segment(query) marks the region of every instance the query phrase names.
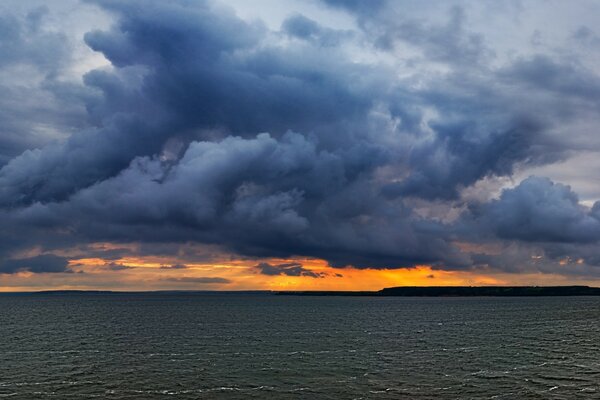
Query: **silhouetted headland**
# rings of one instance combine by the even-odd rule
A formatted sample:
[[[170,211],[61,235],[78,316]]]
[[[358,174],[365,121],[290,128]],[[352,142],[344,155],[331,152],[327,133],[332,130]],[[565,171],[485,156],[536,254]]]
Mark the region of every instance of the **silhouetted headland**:
[[[501,296],[499,297],[519,296],[600,296],[600,288],[585,286],[441,286],[431,287],[409,286],[385,288],[379,291],[286,291],[276,292],[280,295],[327,296],[382,296],[447,297]]]

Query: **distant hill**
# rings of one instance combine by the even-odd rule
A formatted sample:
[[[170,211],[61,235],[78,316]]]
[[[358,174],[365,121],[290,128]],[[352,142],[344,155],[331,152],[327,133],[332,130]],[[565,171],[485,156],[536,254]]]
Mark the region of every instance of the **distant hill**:
[[[600,296],[600,288],[596,288],[585,286],[444,286],[437,287],[395,287],[383,289],[377,293],[382,296],[591,296]]]
[[[447,297],[502,296],[500,297],[518,296],[600,296],[600,288],[585,286],[441,286],[431,287],[409,286],[401,286],[397,287],[385,288],[379,291],[287,291],[278,292],[275,294],[284,295],[327,296],[384,296]]]

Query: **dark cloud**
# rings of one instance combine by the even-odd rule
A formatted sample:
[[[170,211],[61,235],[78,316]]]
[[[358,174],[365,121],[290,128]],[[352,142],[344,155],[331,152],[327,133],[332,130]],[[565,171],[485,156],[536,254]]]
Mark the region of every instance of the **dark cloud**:
[[[102,7],[117,14],[119,23],[111,32],[89,32],[84,38],[91,48],[102,53],[118,69],[114,72],[92,71],[85,76],[85,84],[102,92],[103,100],[89,99],[87,107],[97,127],[74,134],[63,144],[24,154],[10,161],[0,172],[0,203],[6,206],[31,203],[35,201],[60,201],[80,189],[112,176],[127,166],[134,157],[159,153],[169,138],[179,137],[186,143],[192,138],[208,138],[215,130],[245,135],[267,131],[277,136],[288,130],[315,131],[323,129],[348,128],[351,122],[368,112],[371,101],[354,90],[357,86],[355,75],[361,72],[359,68],[341,64],[330,57],[328,63],[312,63],[320,54],[308,55],[309,49],[299,52],[258,47],[265,34],[264,27],[247,23],[236,17],[232,11],[203,2],[194,6],[181,2],[153,4],[138,8],[134,2],[101,2]],[[336,146],[340,144],[340,137],[334,140]]]
[[[7,259],[0,262],[0,273],[5,274],[11,274],[21,272],[46,273],[68,273],[72,272],[68,267],[68,259],[50,254],[46,254],[33,257],[14,259]]]
[[[286,263],[273,265],[268,263],[260,263],[253,267],[259,273],[265,275],[275,276],[279,275],[292,276],[303,276],[315,278],[321,278],[325,277],[325,273],[317,273],[303,267],[303,265],[299,263]]]
[[[472,205],[468,213],[464,213],[461,223],[466,224],[462,227],[472,242],[487,243],[497,243],[490,252],[473,252],[471,258],[474,266],[515,273],[522,272],[557,273],[568,275],[597,276],[600,272],[596,267],[600,265],[600,253],[597,248],[600,237],[600,216],[597,211],[600,207],[598,201],[591,208],[582,204],[569,186],[553,182],[547,178],[531,176],[513,188],[503,190],[499,198],[482,204]]]
[[[546,55],[537,55],[530,58],[516,60],[514,64],[500,72],[500,77],[510,80],[524,82],[527,86],[544,90],[569,97],[589,99],[597,106],[600,99],[600,78],[594,73],[588,70],[584,67],[571,60],[560,60],[553,59]]]
[[[428,199],[450,199],[459,197],[459,189],[469,186],[487,176],[510,176],[517,164],[534,161],[535,154],[532,147],[541,129],[538,123],[525,119],[512,122],[505,130],[485,132],[485,127],[474,125],[468,121],[462,121],[458,123],[441,123],[433,126],[436,134],[433,139],[413,149],[410,156],[411,166],[415,169],[408,178],[398,183],[389,184],[383,188],[383,193],[390,196],[416,196]]]
[[[226,284],[231,283],[231,280],[225,278],[219,277],[178,277],[180,278],[174,277],[167,278],[161,280],[167,282],[182,283],[205,284]]]
[[[600,37],[590,28],[584,25],[582,25],[572,34],[571,38],[580,44],[586,46],[590,45],[593,46],[597,46],[600,42]]]
[[[0,60],[0,67],[24,63],[31,64],[46,71],[54,71],[69,61],[68,40],[63,34],[49,32],[40,28],[42,20],[48,12],[48,8],[44,6],[32,10],[24,16],[20,17],[16,15],[5,14],[0,16],[0,52],[2,56]]]
[[[187,265],[183,264],[175,264],[171,265],[162,265],[161,264],[160,269],[187,269],[188,267]]]
[[[386,0],[323,0],[324,3],[334,7],[345,9],[352,12],[369,14],[377,11],[381,9],[387,2]]]
[[[486,204],[481,211],[481,220],[501,238],[537,242],[577,242],[581,243],[594,242],[600,239],[600,217],[597,213],[598,204],[590,211],[580,204],[577,196],[568,186],[553,182],[547,178],[531,177],[522,182],[515,188],[504,190],[499,199]]]
[[[332,46],[339,45],[344,39],[348,39],[352,37],[352,32],[348,31],[343,31],[324,28],[315,21],[300,14],[296,14],[287,18],[282,25],[282,31],[289,35],[289,36],[313,42],[325,46]]]
[[[503,132],[472,121],[432,125],[437,134],[433,142],[413,145],[408,165],[413,170],[403,182],[383,186],[390,199],[380,198],[380,183],[372,176],[378,168],[394,162],[395,153],[404,149],[391,147],[370,131],[372,104],[396,100],[374,80],[356,79],[365,68],[309,47],[284,49],[259,46],[266,28],[241,21],[229,10],[202,3],[193,7],[184,3],[154,4],[141,10],[130,3],[102,2],[102,6],[118,15],[118,23],[112,31],[87,33],[86,42],[94,49],[103,53],[117,69],[113,72],[93,71],[86,75],[86,84],[103,92],[103,100],[89,103],[90,116],[99,126],[71,136],[63,145],[57,145],[16,157],[0,171],[0,200],[8,207],[34,204],[12,215],[19,223],[51,227],[67,224],[72,231],[90,240],[191,241],[222,244],[234,252],[257,257],[302,255],[324,258],[334,266],[381,267],[407,267],[425,263],[464,269],[470,260],[451,244],[443,224],[424,220],[396,199],[399,195],[432,198],[456,198],[457,190],[491,174],[511,174],[513,163],[527,158],[530,131],[509,127]],[[324,31],[320,25],[298,15],[283,23],[289,33],[305,37]],[[161,149],[174,137],[188,147],[182,154],[160,155]],[[410,122],[401,127],[417,126],[414,113],[394,102],[393,113]],[[451,92],[438,95],[433,104],[443,105],[452,100]],[[216,130],[223,132],[215,137],[205,135]],[[241,135],[221,137],[230,132]]]
[[[105,268],[112,271],[117,271],[128,270],[136,268],[137,267],[122,264],[120,263],[115,262],[112,262],[104,264],[104,268]]]
[[[590,245],[598,240],[599,205],[587,210],[569,187],[532,177],[490,201],[465,201],[465,192],[487,180],[510,177],[524,169],[566,159],[575,151],[574,138],[588,137],[579,132],[566,135],[580,120],[595,121],[600,84],[592,69],[553,53],[500,60],[485,35],[475,32],[467,8],[449,8],[437,19],[413,18],[392,2],[326,1],[330,6],[345,9],[356,17],[358,31],[337,30],[300,14],[291,14],[277,31],[270,31],[264,23],[241,20],[232,9],[216,2],[173,2],[100,1],[90,2],[113,16],[112,27],[86,33],[84,43],[107,59],[112,67],[91,69],[78,84],[55,78],[71,57],[63,36],[39,28],[45,10],[1,20],[1,69],[24,62],[44,71],[43,84],[32,92],[10,85],[11,103],[0,109],[0,122],[11,129],[0,164],[0,256],[6,271],[44,269],[10,257],[35,246],[48,253],[65,248],[115,261],[128,253],[182,256],[185,263],[209,255],[183,249],[192,244],[215,245],[224,253],[256,258],[304,256],[324,259],[333,267],[400,268],[426,264],[445,269],[464,269],[488,266],[506,271],[521,257],[526,268],[543,268],[531,255],[534,251],[553,261],[566,257],[596,259]],[[18,144],[18,120],[39,121],[66,128],[65,138],[48,143],[26,138]],[[321,276],[298,264],[258,264],[256,270],[266,275]],[[47,94],[40,114],[18,106],[24,99],[41,91]],[[495,244],[508,250],[501,256],[465,249],[465,241],[480,245]],[[132,248],[97,249],[90,242],[138,243]],[[423,207],[445,211],[458,218],[433,218]],[[392,59],[411,73],[402,77]],[[106,267],[119,270],[125,266],[112,262]],[[561,250],[552,250],[547,243],[561,244]],[[577,32],[582,41],[592,33]],[[186,268],[183,264],[160,268]]]
[[[283,22],[282,26],[282,30],[292,36],[300,38],[307,39],[319,35],[322,29],[319,24],[312,20],[302,15],[298,14],[293,16],[289,17]]]
[[[220,142],[193,142],[176,165],[166,164],[157,159],[137,158],[130,167],[114,178],[103,181],[72,196],[69,202],[35,206],[13,215],[26,224],[38,225],[45,221],[51,224],[68,221],[69,228],[83,236],[96,240],[126,240],[135,236],[138,240],[157,241],[197,241],[225,245],[238,253],[255,256],[278,256],[307,255],[324,258],[337,266],[354,265],[360,267],[398,267],[444,260],[455,266],[464,265],[465,259],[442,238],[431,240],[429,234],[443,231],[442,225],[422,220],[408,209],[391,210],[392,205],[377,198],[369,183],[351,172],[353,159],[340,154],[318,151],[315,143],[298,134],[288,133],[278,141],[266,134],[250,139],[230,137]]]
[[[447,23],[442,25],[427,25],[421,21],[411,20],[401,20],[397,23],[392,25],[384,25],[382,31],[376,28],[372,31],[377,35],[376,42],[385,48],[393,48],[396,41],[406,42],[422,50],[428,60],[440,61],[454,65],[460,65],[470,68],[487,58],[493,56],[493,52],[485,45],[483,36],[466,30],[466,17],[464,9],[458,6],[454,6],[450,10]]]
[[[44,23],[49,12],[47,7],[38,7],[25,14],[11,13],[0,13],[0,89],[4,95],[0,98],[0,168],[11,159],[26,150],[48,143],[85,126],[85,109],[79,100],[84,94],[76,85],[57,79],[61,72],[68,67],[71,61],[71,41],[65,34],[45,28]]]

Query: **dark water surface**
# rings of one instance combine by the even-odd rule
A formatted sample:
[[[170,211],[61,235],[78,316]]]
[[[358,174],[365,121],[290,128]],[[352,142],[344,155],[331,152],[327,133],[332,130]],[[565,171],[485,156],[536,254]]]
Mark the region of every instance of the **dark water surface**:
[[[237,398],[280,399],[294,398],[337,399],[381,398],[402,399],[600,399],[600,297],[527,298],[396,298],[296,297],[260,295],[214,295],[116,294],[112,295],[0,295],[0,396],[15,399],[190,399]]]

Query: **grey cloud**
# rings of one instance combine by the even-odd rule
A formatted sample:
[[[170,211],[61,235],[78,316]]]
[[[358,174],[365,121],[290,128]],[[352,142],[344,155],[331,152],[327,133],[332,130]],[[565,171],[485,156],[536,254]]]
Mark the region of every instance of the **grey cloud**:
[[[115,72],[93,71],[85,76],[87,86],[102,91],[102,99],[88,98],[86,106],[96,126],[72,135],[65,143],[26,153],[12,160],[0,170],[0,203],[5,206],[63,200],[78,190],[114,175],[127,166],[134,157],[159,153],[170,137],[180,136],[185,143],[218,129],[239,134],[254,134],[266,130],[278,136],[289,129],[312,130],[341,128],[351,126],[350,122],[368,112],[370,101],[351,89],[356,87],[353,68],[331,59],[329,63],[314,64],[307,61],[306,55],[267,48],[257,48],[264,35],[264,28],[246,23],[226,9],[201,3],[193,6],[178,2],[161,5],[153,3],[148,7],[136,7],[133,3],[101,2],[102,7],[119,14],[119,24],[111,32],[93,32],[86,35],[86,42],[95,50],[103,53],[117,68]],[[339,68],[347,70],[346,74],[340,74]],[[323,143],[334,138],[323,137]]]
[[[45,221],[51,225],[69,220],[70,229],[94,240],[121,240],[132,237],[133,231],[143,232],[143,239],[151,241],[198,241],[223,244],[238,252],[255,256],[286,256],[302,254],[325,258],[335,265],[380,266],[401,266],[435,261],[442,258],[458,265],[464,263],[443,239],[428,240],[428,230],[435,229],[435,224],[422,223],[407,210],[393,219],[375,214],[373,208],[379,200],[368,198],[361,188],[366,189],[366,183],[352,172],[354,162],[338,154],[316,151],[316,144],[297,134],[288,133],[278,141],[263,133],[254,139],[228,138],[220,142],[193,142],[179,162],[173,165],[147,158],[136,159],[129,168],[117,176],[81,191],[65,203],[39,205],[14,215],[22,222],[37,225]],[[348,208],[344,203],[363,202],[362,206]],[[356,191],[347,187],[349,179],[356,181]],[[360,217],[365,211],[372,214],[367,218]],[[381,213],[387,212],[385,205],[381,203]]]
[[[43,30],[39,26],[43,17],[48,11],[47,7],[41,7],[31,11],[23,18],[13,15],[0,15],[0,68],[12,64],[27,63],[49,73],[54,72],[61,66],[68,62],[70,53],[69,53],[67,37],[60,33],[54,33]]]
[[[491,227],[500,238],[540,242],[578,242],[582,243],[600,240],[600,221],[597,214],[588,210],[580,204],[577,195],[567,186],[553,182],[546,178],[531,177],[521,182],[516,188],[504,190],[498,200],[494,200],[483,208],[483,221]]]
[[[587,26],[583,25],[578,28],[572,35],[571,38],[585,46],[589,45],[596,46],[600,43],[600,38],[592,29]]]
[[[260,263],[253,267],[253,268],[259,272],[260,274],[274,276],[280,275],[291,276],[305,276],[315,278],[321,278],[325,276],[323,273],[317,273],[303,267],[303,265],[299,263],[286,263],[273,265],[268,263]]]
[[[31,10],[28,14],[6,13],[0,14],[0,89],[4,95],[0,98],[0,168],[17,155],[28,149],[44,145],[85,126],[85,110],[79,96],[66,95],[66,88],[73,85],[66,82],[59,82],[59,76],[72,62],[72,42],[64,33],[46,29],[44,22],[49,12],[47,6]]]
[[[115,262],[105,263],[104,268],[105,268],[112,271],[119,271],[128,270],[136,268],[137,267],[122,264],[120,263]]]
[[[440,124],[434,127],[436,134],[434,139],[415,147],[412,151],[410,161],[414,170],[406,180],[383,187],[383,193],[390,196],[408,195],[431,199],[441,198],[450,199],[458,197],[460,189],[469,186],[487,176],[511,176],[517,164],[535,161],[536,155],[532,148],[542,128],[536,122],[522,119],[514,122],[504,130],[485,132],[486,128],[468,123]]]
[[[583,114],[593,123],[599,97],[597,77],[590,69],[551,54],[513,58],[493,66],[494,54],[485,35],[470,30],[468,9],[453,8],[442,22],[413,18],[392,2],[328,1],[329,5],[356,13],[360,32],[338,31],[296,13],[284,21],[280,31],[270,32],[264,23],[242,21],[233,10],[214,2],[139,2],[101,1],[93,3],[114,15],[114,25],[107,30],[86,33],[85,42],[113,65],[86,73],[83,86],[46,78],[43,89],[62,101],[57,106],[77,105],[76,112],[64,114],[22,112],[67,128],[66,139],[34,146],[31,137],[13,145],[0,166],[0,258],[37,245],[47,252],[70,246],[83,252],[92,241],[137,242],[140,254],[179,255],[178,249],[191,243],[216,244],[225,252],[252,257],[306,256],[326,259],[333,267],[398,268],[429,264],[435,268],[465,269],[488,265],[504,270],[534,247],[553,259],[578,252],[593,260],[589,244],[597,240],[598,206],[588,211],[568,187],[535,178],[529,179],[487,204],[472,204],[456,222],[423,217],[413,204],[431,204],[456,213],[464,207],[462,192],[486,178],[512,177],[516,171],[566,158],[575,151],[569,140],[584,133],[569,133]],[[32,29],[39,14],[7,25],[6,43],[28,45],[45,32]],[[467,241],[500,243],[521,242],[525,248],[510,248],[505,258],[463,250],[456,244]],[[28,57],[41,66],[63,67],[46,53],[35,50]],[[273,273],[307,273],[298,265],[268,266],[265,271]],[[368,52],[363,63],[354,50],[338,46],[343,39]],[[399,56],[406,76],[399,77],[395,66],[378,61]],[[420,55],[401,59],[399,44],[410,44]],[[117,260],[126,250],[88,250]],[[19,117],[14,104],[2,108],[12,124]],[[549,242],[564,245],[560,253],[545,247]],[[14,24],[25,37],[10,33]],[[203,256],[192,252],[184,262]]]
[[[401,21],[394,25],[384,25],[383,30],[378,33],[377,43],[386,48],[394,47],[394,41],[401,40],[422,49],[428,60],[441,61],[451,64],[473,67],[493,55],[493,51],[485,45],[483,36],[466,30],[466,19],[464,9],[458,6],[453,6],[450,11],[448,22],[444,25],[426,25],[419,21],[409,20]]]
[[[290,35],[306,39],[315,36],[319,35],[322,29],[320,25],[314,21],[302,15],[298,14],[287,18],[282,25],[283,30]]]
[[[161,264],[160,269],[187,269],[188,267],[187,265],[183,264],[175,264],[171,265],[162,265]]]
[[[527,59],[521,59],[499,73],[500,77],[510,80],[517,80],[522,82],[529,86],[549,91],[564,96],[588,99],[593,101],[596,107],[600,98],[600,77],[596,74],[588,70],[584,67],[570,60],[556,60],[544,55],[537,55]]]
[[[387,2],[386,0],[323,0],[324,3],[334,7],[345,9],[352,12],[359,13],[369,14],[374,13],[381,9]]]
[[[173,277],[169,278],[165,278],[161,281],[179,283],[204,284],[227,284],[233,282],[230,280],[225,278],[219,277]]]
[[[371,107],[376,102],[390,102],[394,114],[403,118],[402,128],[418,126],[419,113],[406,110],[395,99],[429,100],[422,95],[398,92],[392,95],[375,80],[361,78],[359,73],[372,71],[337,58],[338,54],[322,54],[318,64],[305,62],[312,50],[303,47],[302,54],[274,48],[257,48],[265,28],[246,24],[231,13],[202,4],[194,7],[177,3],[132,11],[129,4],[109,2],[101,4],[120,16],[114,31],[89,33],[85,41],[116,65],[115,72],[91,71],[85,83],[102,91],[103,100],[89,99],[90,117],[98,126],[71,136],[65,144],[24,153],[0,170],[0,199],[6,207],[33,204],[13,214],[18,222],[48,229],[66,224],[85,240],[129,240],[133,237],[152,242],[182,242],[192,240],[207,243],[219,243],[237,253],[258,257],[304,255],[324,258],[334,266],[381,267],[404,267],[427,263],[450,268],[466,268],[470,260],[451,244],[447,227],[432,221],[424,221],[395,197],[380,199],[379,181],[372,179],[376,169],[389,163],[404,150],[382,142],[372,130]],[[513,161],[523,158],[509,141],[506,152],[491,152],[507,134],[479,133],[480,126],[470,127],[468,121],[455,127],[434,126],[439,135],[434,144],[414,146],[410,166],[413,170],[399,194],[432,197],[455,197],[457,187],[469,185],[489,173],[510,174]],[[178,136],[188,148],[179,159],[162,161],[157,155],[167,140]],[[221,139],[201,136],[216,127],[243,135]],[[446,153],[452,164],[436,164],[437,160],[419,156],[419,152]],[[442,106],[452,101],[452,92],[446,92],[432,103]],[[287,132],[288,128],[306,129],[311,135]],[[466,168],[474,170],[468,177],[459,173]],[[321,29],[308,21],[309,32]],[[255,136],[262,129],[273,133]],[[450,170],[450,176],[435,175]],[[466,154],[474,159],[462,161]]]
[[[320,45],[327,46],[335,46],[340,44],[344,39],[348,39],[352,37],[352,32],[348,31],[343,31],[325,28],[320,25],[315,21],[300,14],[296,14],[287,18],[282,25],[282,29],[288,36],[315,42]]]
[[[27,258],[10,259],[6,259],[0,262],[0,274],[11,274],[24,271],[36,273],[68,273],[72,272],[68,267],[68,259],[50,254],[45,254]]]

